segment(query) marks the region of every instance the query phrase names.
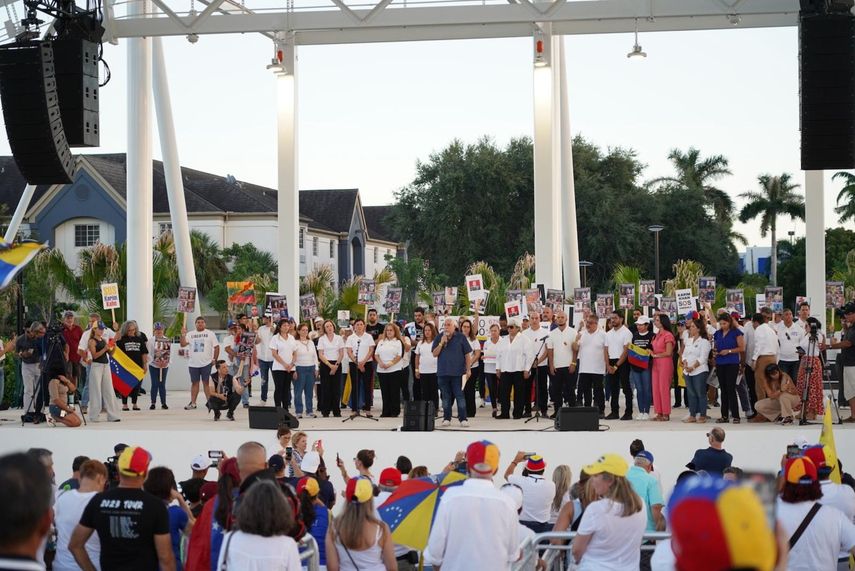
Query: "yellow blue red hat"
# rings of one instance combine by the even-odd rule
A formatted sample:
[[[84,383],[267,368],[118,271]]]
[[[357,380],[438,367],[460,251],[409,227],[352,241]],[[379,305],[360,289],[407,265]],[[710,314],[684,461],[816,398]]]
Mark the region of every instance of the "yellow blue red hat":
[[[818,481],[818,476],[817,467],[811,459],[805,456],[788,459],[785,468],[785,481],[791,484],[811,484]]]
[[[370,501],[374,496],[374,490],[371,481],[364,477],[354,477],[349,480],[346,487],[345,495],[348,502],[364,503]]]
[[[118,470],[120,474],[131,477],[135,477],[144,476],[147,472],[152,457],[150,453],[141,447],[130,446],[124,449],[118,459]]]
[[[776,563],[777,551],[774,533],[769,526],[763,506],[754,489],[715,477],[691,477],[683,480],[676,487],[669,501],[668,510],[669,527],[672,531],[671,547],[676,559],[676,568],[682,571],[719,571],[723,569],[754,569],[758,571],[771,571]]]
[[[539,472],[545,470],[546,465],[544,460],[542,456],[534,454],[530,456],[526,464],[526,469],[530,472]]]
[[[474,442],[467,447],[466,454],[466,459],[469,470],[478,474],[485,475],[492,475],[498,470],[500,453],[498,447],[494,444],[486,440]]]

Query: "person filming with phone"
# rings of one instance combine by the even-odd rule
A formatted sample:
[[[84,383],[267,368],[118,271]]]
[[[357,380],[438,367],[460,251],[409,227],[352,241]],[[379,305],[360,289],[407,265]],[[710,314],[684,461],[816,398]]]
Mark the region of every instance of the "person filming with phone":
[[[520,516],[520,523],[537,533],[551,531],[552,526],[549,522],[552,502],[555,495],[555,485],[553,481],[544,478],[546,463],[542,457],[533,453],[519,451],[509,465],[504,474],[505,481],[520,487],[523,494],[523,504]],[[524,460],[526,463],[521,475],[514,474],[515,470]]]

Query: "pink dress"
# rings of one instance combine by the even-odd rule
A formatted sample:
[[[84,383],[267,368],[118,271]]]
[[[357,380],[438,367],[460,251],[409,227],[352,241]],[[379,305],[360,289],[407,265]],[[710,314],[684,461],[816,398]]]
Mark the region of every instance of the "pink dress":
[[[652,388],[654,409],[657,414],[670,415],[671,409],[671,402],[670,389],[672,382],[674,366],[673,356],[654,358],[652,362]],[[669,331],[661,331],[653,337],[652,352],[656,354],[664,353],[669,342],[676,351],[676,343],[674,335]]]

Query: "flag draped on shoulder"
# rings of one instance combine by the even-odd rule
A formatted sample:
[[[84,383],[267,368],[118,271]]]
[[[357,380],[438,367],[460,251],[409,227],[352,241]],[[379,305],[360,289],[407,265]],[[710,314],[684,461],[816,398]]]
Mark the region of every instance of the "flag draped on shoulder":
[[[631,365],[635,366],[642,369],[646,369],[648,368],[651,351],[634,344],[630,344],[628,347],[628,352],[627,359]]]
[[[19,272],[25,268],[40,251],[47,248],[47,244],[42,244],[35,242],[27,242],[11,244],[0,239],[0,289],[7,287]]]
[[[117,347],[108,355],[113,387],[120,395],[127,397],[140,383],[145,374],[144,370],[130,359],[127,354]]]
[[[829,399],[826,403],[822,429],[819,441],[823,448],[827,466],[832,467],[832,470],[829,479],[834,482],[840,484],[841,482],[841,475],[838,463],[838,460],[832,427],[831,403]]]

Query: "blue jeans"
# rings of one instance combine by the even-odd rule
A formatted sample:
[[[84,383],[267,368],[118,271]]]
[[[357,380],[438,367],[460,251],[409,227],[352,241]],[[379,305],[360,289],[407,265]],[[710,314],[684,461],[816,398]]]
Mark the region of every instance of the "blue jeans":
[[[707,405],[707,400],[706,396],[707,390],[707,382],[709,371],[691,375],[685,375],[687,394],[687,402],[690,414],[693,418],[698,415],[706,417]]]
[[[650,409],[652,398],[651,373],[649,368],[645,370],[637,371],[633,368],[630,372],[630,380],[631,386],[637,391],[637,400],[639,413],[643,413],[648,414]]]
[[[315,366],[296,366],[297,376],[294,389],[295,405],[296,414],[300,415],[303,411],[303,399],[305,396],[305,406],[307,414],[313,414],[313,404],[312,397],[315,378]]]
[[[156,402],[159,393],[160,396],[161,405],[166,405],[166,381],[167,379],[168,367],[160,368],[149,366],[149,370],[151,381],[151,403],[153,406]]]
[[[261,360],[259,358],[258,363],[260,376],[262,380],[261,389],[261,399],[263,403],[266,403],[268,394],[268,384],[273,362]]]
[[[451,421],[453,400],[457,403],[458,418],[461,422],[467,419],[465,401],[462,384],[462,375],[456,375],[448,376],[445,375],[437,377],[437,383],[441,393],[443,408],[443,419]]]

